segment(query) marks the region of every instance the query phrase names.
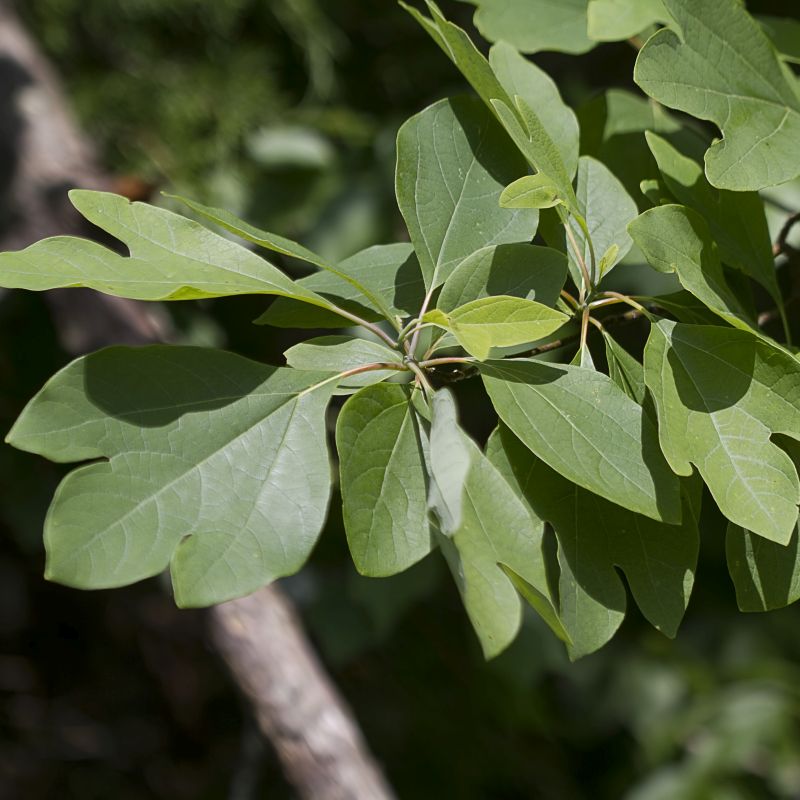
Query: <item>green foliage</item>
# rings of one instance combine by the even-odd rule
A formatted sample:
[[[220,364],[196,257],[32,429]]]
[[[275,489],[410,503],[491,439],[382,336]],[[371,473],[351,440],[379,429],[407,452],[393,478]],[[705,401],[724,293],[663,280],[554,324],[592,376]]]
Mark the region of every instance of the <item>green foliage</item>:
[[[60,484],[45,526],[49,578],[84,588],[119,586],[170,568],[178,604],[201,606],[243,594],[302,567],[324,524],[332,486],[325,415],[334,395],[341,395],[335,438],[344,527],[354,564],[364,576],[395,576],[423,559],[444,557],[487,658],[507,648],[520,629],[524,599],[576,658],[603,646],[620,626],[628,606],[622,571],[638,607],[657,630],[674,637],[693,591],[703,513],[728,518],[727,562],[742,609],[769,609],[795,601],[800,593],[798,552],[800,364],[792,344],[792,253],[781,245],[777,269],[759,189],[798,177],[800,101],[795,76],[738,0],[527,2],[478,0],[477,26],[494,44],[487,58],[434,3],[410,12],[478,94],[437,101],[401,126],[397,139],[396,196],[411,242],[369,247],[340,260],[243,221],[229,212],[182,200],[206,224],[314,270],[297,280],[241,244],[171,212],[104,193],[74,192],[72,201],[85,217],[129,249],[127,256],[86,240],[58,237],[0,257],[0,286],[33,290],[77,286],[143,300],[187,300],[247,294],[276,298],[256,322],[272,327],[360,329],[303,340],[285,350],[286,367],[269,367],[220,351],[187,347],[113,348],[78,360],[54,377],[28,405],[9,435],[10,444],[60,462],[86,462]],[[615,90],[574,114],[549,76],[520,53],[548,49],[585,53],[598,41],[624,39],[665,21],[637,56],[635,80],[654,100]],[[469,395],[494,433],[487,442],[461,426],[459,380],[477,377]],[[723,137],[697,162],[708,143],[700,129],[669,115],[655,100],[719,125]],[[633,318],[650,329],[635,344],[612,328]],[[633,296],[643,281],[667,289]]]

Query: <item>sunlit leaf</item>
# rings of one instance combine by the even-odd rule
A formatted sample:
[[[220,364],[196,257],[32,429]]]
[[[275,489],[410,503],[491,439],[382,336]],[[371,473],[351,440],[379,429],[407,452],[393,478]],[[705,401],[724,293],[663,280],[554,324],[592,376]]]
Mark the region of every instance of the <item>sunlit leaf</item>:
[[[656,431],[637,404],[623,393],[611,379],[599,372],[572,366],[546,364],[534,361],[487,361],[479,366],[489,395],[500,418],[533,453],[566,478],[613,502],[654,519],[678,523],[681,517],[678,480],[668,467],[659,450]]]
[[[499,199],[505,185],[525,171],[525,164],[487,108],[475,98],[457,98],[439,102],[407,121],[399,131],[396,182],[398,204],[407,224],[427,285],[432,288],[442,283],[461,261],[476,250],[485,246],[530,240],[535,235],[538,219],[537,211],[527,209],[513,210],[500,208]]]
[[[724,137],[711,146],[705,156],[706,174],[711,184],[719,188],[737,191],[751,191],[785,182],[800,174],[800,97],[765,33],[739,0],[662,0],[681,33],[665,29],[652,36],[639,53],[633,78],[647,94],[668,106],[715,123]]]
[[[775,542],[787,543],[797,522],[800,482],[792,459],[769,438],[777,432],[800,439],[800,362],[784,351],[768,344],[756,334],[732,328],[692,325],[663,321],[653,325],[645,352],[645,379],[657,407],[661,447],[673,470],[680,475],[692,474],[692,464],[698,469],[723,514],[734,523]]]
[[[208,230],[201,225],[171,212],[140,202],[132,203],[122,196],[103,192],[76,190],[69,193],[72,203],[85,218],[126,245],[131,256],[123,256],[93,241],[66,236],[45,239],[21,251],[0,253],[0,286],[40,291],[54,288],[83,286],[116,296],[144,300],[183,300],[246,294],[282,295],[328,309],[334,308],[333,304],[311,290],[294,282],[275,267],[247,249]]]
[[[423,320],[438,325],[451,332],[462,347],[480,360],[487,358],[492,348],[512,346],[541,339],[559,329],[569,318],[562,313],[534,301],[516,297],[502,296],[492,296],[470,302],[447,313],[439,309],[427,313]]]

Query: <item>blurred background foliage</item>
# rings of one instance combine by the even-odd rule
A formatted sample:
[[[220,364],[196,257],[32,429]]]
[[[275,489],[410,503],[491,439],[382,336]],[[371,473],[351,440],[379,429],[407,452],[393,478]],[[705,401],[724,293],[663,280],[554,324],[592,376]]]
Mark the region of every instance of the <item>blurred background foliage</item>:
[[[632,604],[621,632],[602,652],[570,665],[556,640],[531,616],[514,647],[494,662],[484,663],[451,581],[435,558],[387,581],[359,578],[349,562],[340,520],[335,511],[309,566],[284,584],[300,606],[312,636],[400,797],[486,799],[751,800],[800,797],[800,646],[797,608],[760,616],[738,614],[724,562],[723,521],[706,509],[696,591],[676,642],[649,628]],[[106,168],[128,184],[184,192],[212,205],[221,205],[338,259],[368,245],[405,238],[393,200],[394,134],[403,119],[444,94],[465,90],[452,67],[405,13],[385,0],[256,0],[26,0],[18,9],[59,71],[80,121],[101,150]],[[83,593],[44,583],[41,523],[61,468],[0,447],[0,798],[118,800],[292,797],[207,641],[202,612],[175,610],[162,579],[111,592]],[[6,431],[23,404],[66,360],[46,308],[37,296],[12,293],[0,298],[0,430]],[[629,137],[610,143],[598,134],[606,88],[628,89],[635,52],[622,44],[603,46],[579,58],[544,53],[535,60],[554,76],[585,124],[583,148],[623,167],[634,156]],[[258,297],[171,306],[182,340],[225,346],[279,364],[293,334],[250,325],[264,305]],[[464,423],[479,438],[494,424],[473,380],[457,386]],[[469,28],[469,5],[445,3],[448,14]],[[788,187],[777,200],[789,207],[800,207],[798,187]],[[625,344],[635,349],[643,330],[626,328]],[[786,12],[774,2],[761,4],[771,13]]]

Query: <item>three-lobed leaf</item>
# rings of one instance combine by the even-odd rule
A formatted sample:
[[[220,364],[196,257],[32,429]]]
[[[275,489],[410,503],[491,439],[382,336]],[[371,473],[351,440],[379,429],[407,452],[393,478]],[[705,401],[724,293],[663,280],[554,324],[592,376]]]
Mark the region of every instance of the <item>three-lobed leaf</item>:
[[[280,295],[334,311],[336,306],[317,293],[293,281],[268,262],[243,247],[208,230],[201,225],[171,212],[140,202],[131,202],[118,194],[74,189],[69,195],[73,205],[86,219],[127,246],[130,256],[123,256],[93,241],[67,236],[45,239],[21,251],[0,253],[0,286],[38,291],[66,287],[85,287],[116,296],[144,300],[183,300],[249,294]]]
[[[60,484],[46,519],[47,578],[84,589],[126,585],[170,568],[177,603],[184,606],[205,606],[246,594],[278,577],[296,572],[305,562],[323,526],[332,486],[325,427],[325,411],[334,385],[329,372],[311,372],[269,367],[223,351],[191,347],[152,346],[143,348],[109,348],[77,360],[55,375],[29,403],[7,438],[13,446],[61,462],[104,459],[72,471]]]

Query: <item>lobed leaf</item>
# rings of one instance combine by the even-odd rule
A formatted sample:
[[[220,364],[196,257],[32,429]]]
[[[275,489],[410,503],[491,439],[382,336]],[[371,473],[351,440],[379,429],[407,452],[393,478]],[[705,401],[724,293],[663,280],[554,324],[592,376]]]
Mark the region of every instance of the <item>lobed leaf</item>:
[[[66,236],[45,239],[21,251],[0,253],[0,286],[38,291],[66,287],[86,287],[112,295],[141,300],[183,300],[246,294],[281,295],[327,309],[336,310],[332,303],[309,289],[294,282],[272,265],[245,248],[208,230],[201,225],[171,212],[140,202],[131,203],[124,197],[104,192],[73,190],[69,198],[77,210],[89,221],[127,246],[131,256],[123,256],[93,241]]]
[[[752,191],[788,181],[800,174],[800,98],[791,75],[783,67],[768,37],[739,0],[663,0],[664,5],[676,22],[681,34],[665,29],[652,36],[638,54],[633,80],[650,96],[668,106],[715,123],[724,137],[709,148],[705,156],[706,175],[713,186],[736,191]]]
[[[694,211],[680,205],[664,205],[646,211],[630,224],[629,231],[634,240],[652,266],[662,272],[676,272],[683,287],[729,324],[745,330],[754,330],[756,324],[727,283],[717,249],[704,218]]]
[[[800,439],[800,361],[751,332],[729,328],[689,325],[662,320],[652,326],[645,352],[645,380],[657,407],[661,447],[672,469],[680,475],[691,475],[693,465],[697,467],[723,514],[734,523],[775,542],[787,544],[797,523],[800,481],[791,458],[769,438],[777,432]]]
[[[771,240],[763,203],[757,192],[735,192],[717,189],[709,184],[700,165],[657,134],[646,132],[647,142],[667,186],[678,202],[695,210],[705,218],[712,238],[717,243],[722,261],[743,272],[761,284],[778,304],[782,304],[781,292],[778,286]]]
[[[325,430],[325,411],[334,385],[329,372],[307,372],[266,366],[222,351],[191,347],[154,346],[141,348],[112,347],[76,360],[53,377],[27,406],[7,437],[13,446],[62,462],[104,459],[72,471],[60,484],[44,524],[48,579],[80,588],[103,588],[127,585],[170,568],[177,603],[183,606],[207,606],[251,592],[271,580],[297,571],[307,559],[324,523],[332,485]]]
[[[187,198],[175,195],[167,195],[185,204],[199,215],[220,226],[231,233],[252,243],[278,253],[304,261],[318,268],[331,273],[352,286],[356,291],[374,305],[386,319],[393,320],[392,310],[382,294],[374,292],[369,286],[361,282],[345,269],[341,269],[305,247],[287,238],[256,227],[237,217],[229,211],[203,205]]]

